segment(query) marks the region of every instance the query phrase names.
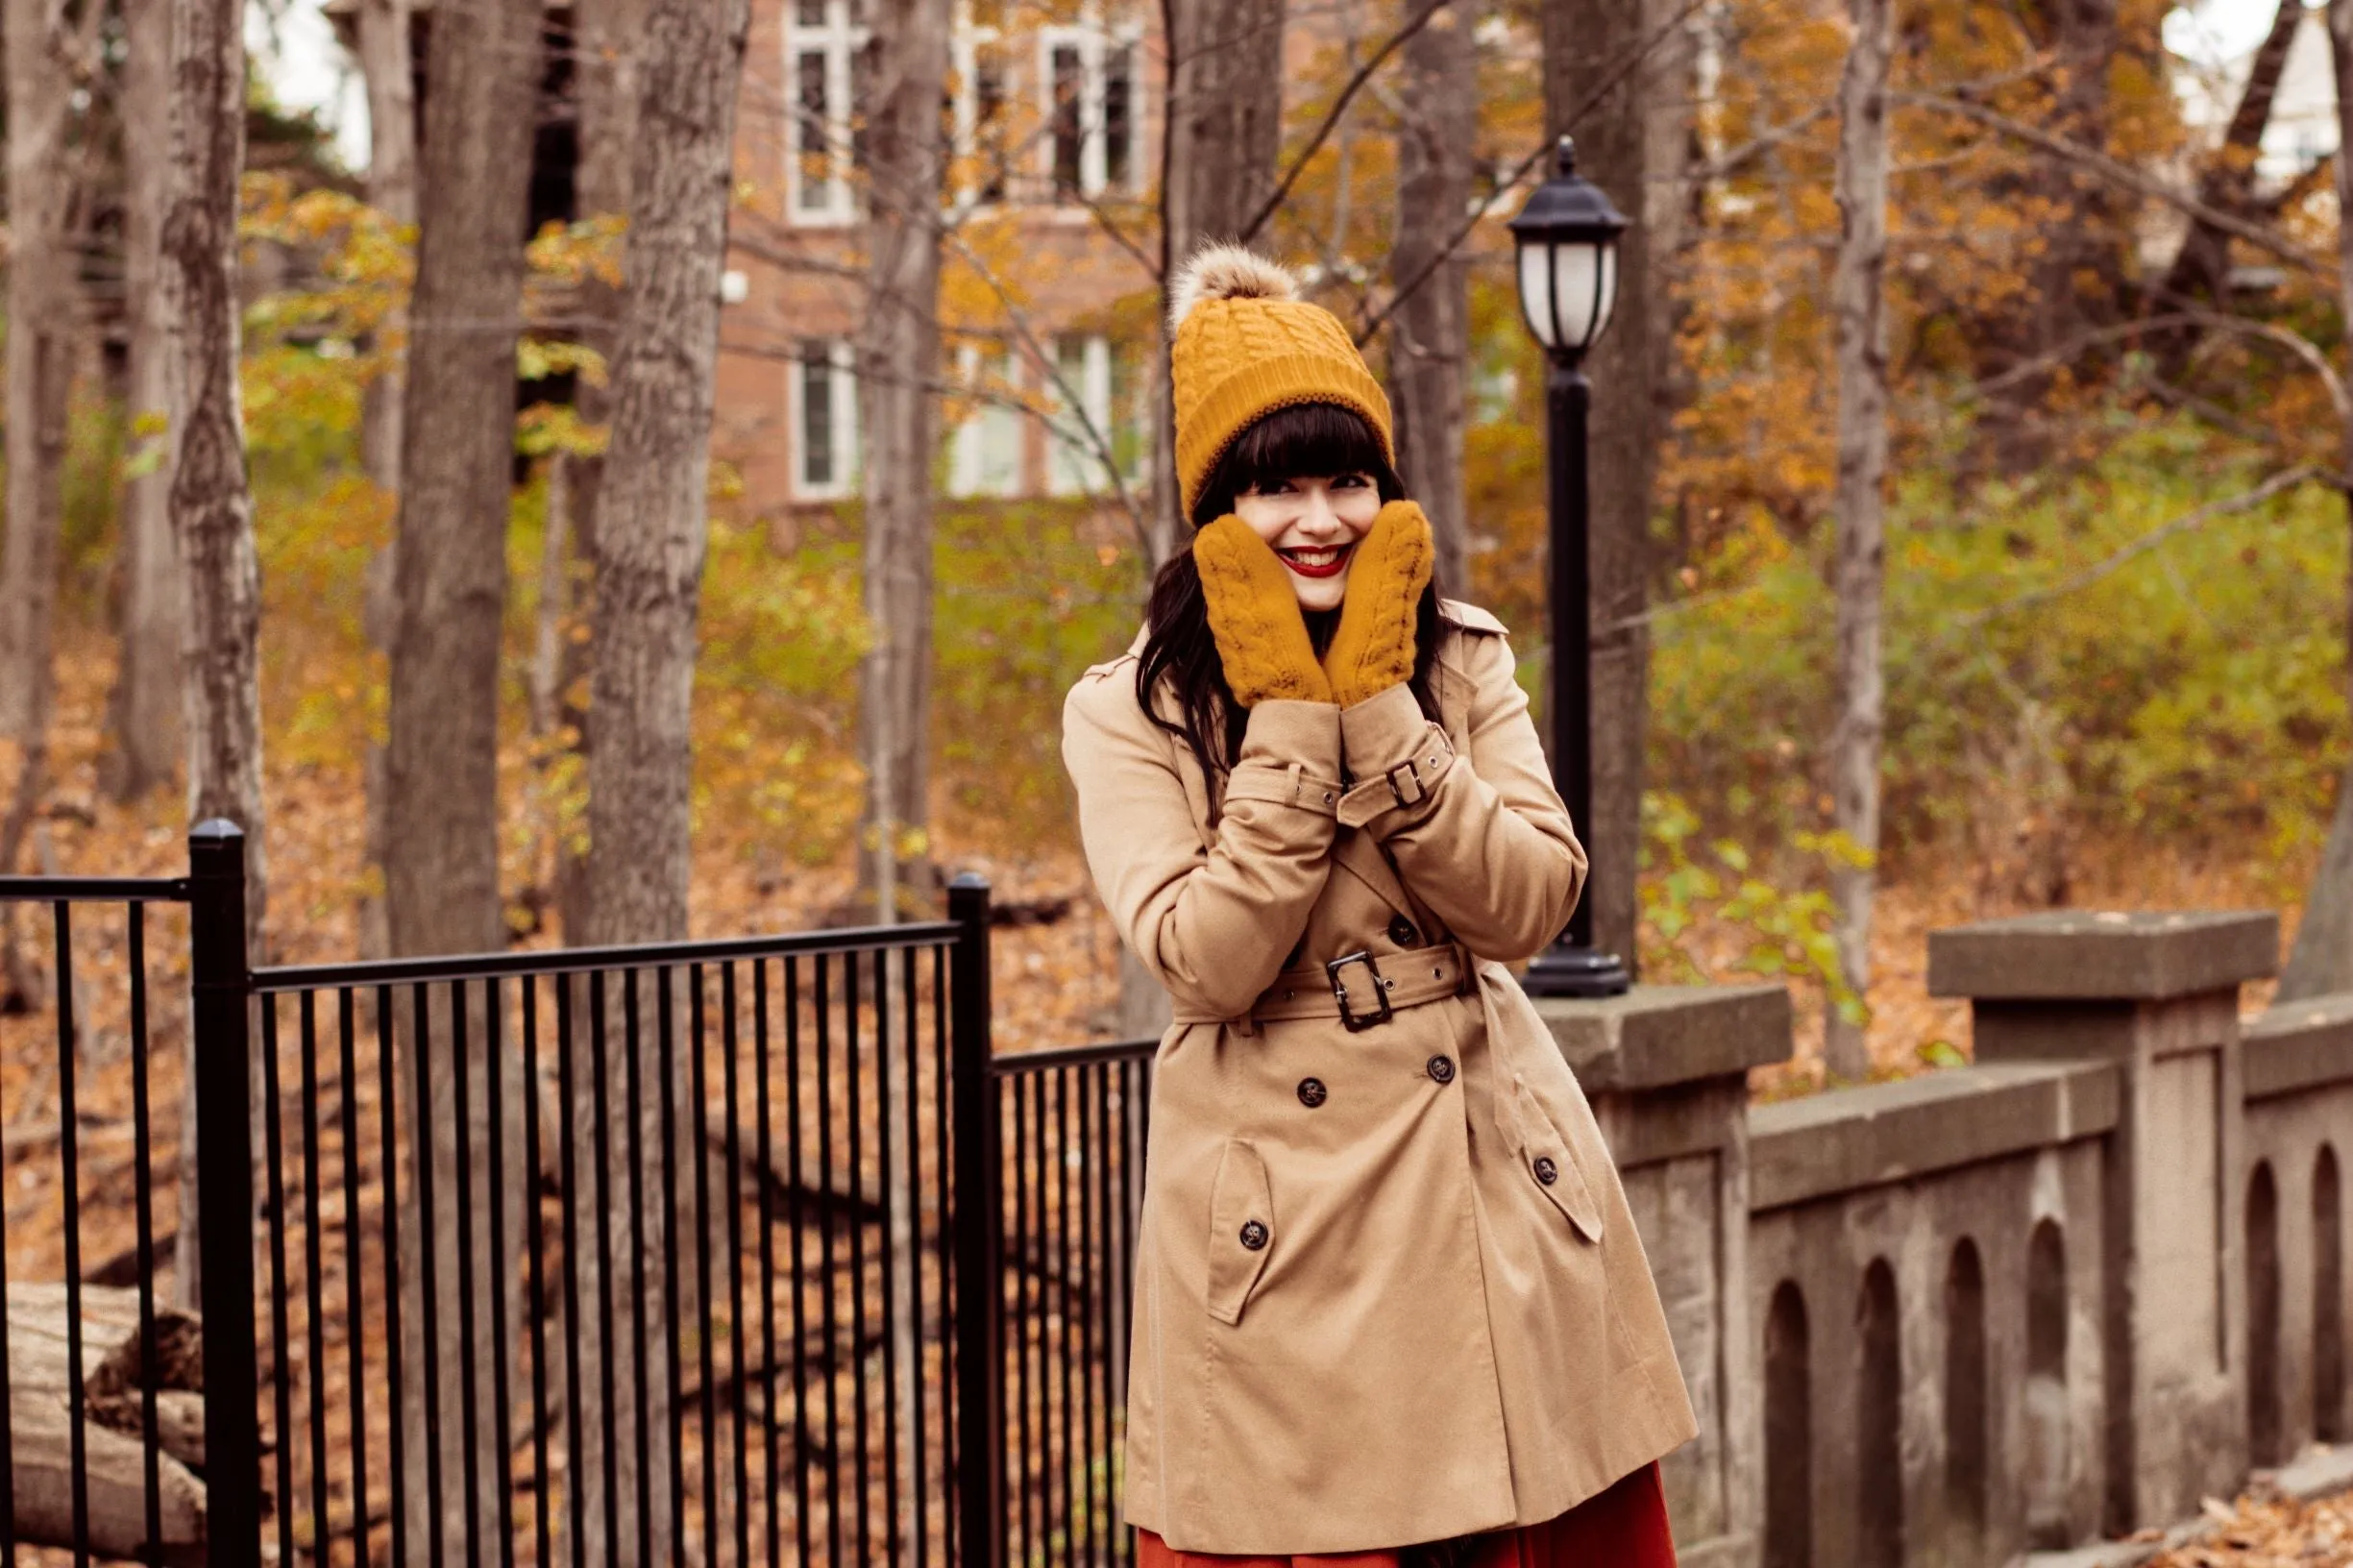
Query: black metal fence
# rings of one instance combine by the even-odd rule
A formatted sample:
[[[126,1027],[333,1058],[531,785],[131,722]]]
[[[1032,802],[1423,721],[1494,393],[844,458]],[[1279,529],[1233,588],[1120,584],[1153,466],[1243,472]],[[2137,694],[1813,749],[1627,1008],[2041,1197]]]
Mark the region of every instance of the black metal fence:
[[[224,823],[195,832],[184,879],[0,878],[0,914],[48,911],[46,983],[0,1029],[0,1115],[10,1132],[0,1324],[0,1568],[37,1560],[321,1564],[1106,1564],[1133,1559],[1116,1474],[1151,1042],[994,1056],[990,1025],[988,887],[960,879],[944,921],[687,943],[248,969],[240,837]],[[76,1008],[120,1020],[108,1079],[128,1077],[129,1166],[96,1188],[79,1158],[91,1032]],[[55,1169],[31,1178],[16,1130],[51,1123],[25,1079],[37,1041],[54,1047]],[[154,984],[149,911],[185,905],[187,990]],[[97,955],[114,978],[93,1003],[76,968],[76,909],[118,905]],[[120,1230],[126,1180],[131,1238],[93,1284],[83,1233]],[[187,1062],[192,1116],[151,1093],[150,1066]],[[158,1198],[194,1198],[195,1223],[161,1229]],[[200,1313],[157,1299],[164,1268]],[[174,1177],[194,1138],[195,1193]]]

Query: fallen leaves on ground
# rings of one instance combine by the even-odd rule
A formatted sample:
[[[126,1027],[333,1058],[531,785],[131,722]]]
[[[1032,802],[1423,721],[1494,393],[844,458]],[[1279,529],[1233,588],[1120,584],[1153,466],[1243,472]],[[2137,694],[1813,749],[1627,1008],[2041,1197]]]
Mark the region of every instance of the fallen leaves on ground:
[[[2227,1505],[2210,1499],[2205,1509],[2215,1528],[2212,1537],[2152,1557],[2149,1568],[2342,1568],[2353,1563],[2353,1491],[2304,1503],[2257,1490]]]

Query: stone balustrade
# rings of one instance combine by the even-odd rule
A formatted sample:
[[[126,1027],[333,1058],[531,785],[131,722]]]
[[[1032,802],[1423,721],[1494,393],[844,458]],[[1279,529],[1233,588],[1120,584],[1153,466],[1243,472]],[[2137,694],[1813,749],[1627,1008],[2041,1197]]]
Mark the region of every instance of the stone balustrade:
[[[2282,1007],[2242,1024],[2240,988],[2275,970],[2279,926],[2270,914],[2142,915],[2062,912],[1938,931],[1930,939],[1929,989],[1972,1003],[1973,1066],[1762,1106],[1748,1101],[1748,1068],[1787,1058],[1791,1014],[1779,987],[1643,987],[1611,1001],[1537,1004],[1597,1109],[1661,1288],[1703,1433],[1664,1467],[1684,1563],[1778,1568],[1978,1568],[2172,1523],[2309,1444],[2348,1436],[2348,1237],[2341,1163],[2353,1149],[2353,995]]]

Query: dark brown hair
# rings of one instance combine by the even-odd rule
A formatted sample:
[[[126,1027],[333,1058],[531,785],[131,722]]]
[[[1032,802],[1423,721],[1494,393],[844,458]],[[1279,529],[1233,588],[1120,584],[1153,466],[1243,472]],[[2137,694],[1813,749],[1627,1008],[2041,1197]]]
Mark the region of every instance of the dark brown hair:
[[[1210,780],[1231,768],[1239,753],[1249,713],[1234,701],[1210,627],[1200,578],[1189,545],[1162,566],[1153,582],[1146,612],[1147,638],[1137,674],[1137,699],[1154,723],[1184,740]],[[1360,416],[1336,404],[1310,404],[1274,410],[1248,427],[1224,453],[1204,486],[1189,520],[1195,530],[1234,511],[1237,498],[1263,485],[1296,478],[1364,473],[1373,477],[1383,502],[1405,498],[1404,486],[1376,434]],[[1434,580],[1417,604],[1415,667],[1409,682],[1425,714],[1437,717],[1430,676],[1438,637],[1438,584]],[[1164,677],[1176,694],[1180,717],[1172,722],[1154,708],[1153,692]],[[1321,647],[1336,616],[1310,616],[1310,632]]]

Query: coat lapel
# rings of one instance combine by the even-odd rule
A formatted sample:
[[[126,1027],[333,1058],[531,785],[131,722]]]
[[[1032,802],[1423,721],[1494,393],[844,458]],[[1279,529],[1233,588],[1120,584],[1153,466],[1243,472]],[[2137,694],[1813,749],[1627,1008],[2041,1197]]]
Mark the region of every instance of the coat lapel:
[[[1336,865],[1355,877],[1396,912],[1420,924],[1424,918],[1407,893],[1398,874],[1372,838],[1361,830],[1342,829],[1336,838],[1333,854]]]
[[[1334,845],[1334,862],[1361,883],[1394,912],[1425,924],[1428,915],[1411,900],[1395,870],[1371,837],[1360,831],[1340,830]],[[1205,849],[1214,846],[1217,835],[1211,820],[1216,807],[1217,790],[1204,775],[1188,746],[1168,735],[1172,757],[1190,809],[1196,833]],[[1179,718],[1165,685],[1155,691],[1155,705],[1167,718]],[[1140,654],[1148,640],[1148,628],[1140,630],[1129,648],[1130,654]],[[1458,736],[1457,745],[1467,749],[1467,737]]]

